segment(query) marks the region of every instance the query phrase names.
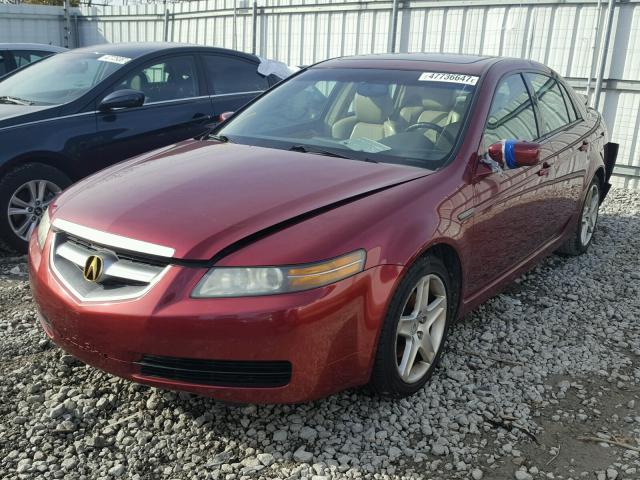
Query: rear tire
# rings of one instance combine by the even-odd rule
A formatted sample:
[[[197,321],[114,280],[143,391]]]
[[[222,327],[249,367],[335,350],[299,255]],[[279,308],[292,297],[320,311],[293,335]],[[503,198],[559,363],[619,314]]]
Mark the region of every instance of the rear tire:
[[[433,255],[427,255],[414,263],[400,283],[392,298],[380,335],[370,382],[371,389],[379,394],[399,398],[412,395],[422,388],[432,375],[440,359],[455,309],[453,288],[458,288],[441,259]]]
[[[588,189],[580,211],[580,216],[577,224],[569,239],[558,249],[559,253],[571,256],[577,256],[586,252],[591,244],[597,223],[599,210],[601,192],[600,183],[597,177],[593,179]]]
[[[36,228],[45,209],[55,196],[72,183],[70,179],[59,170],[48,165],[37,163],[30,163],[19,166],[5,175],[0,181],[0,246],[20,253],[26,253],[28,246],[28,240],[32,231]]]

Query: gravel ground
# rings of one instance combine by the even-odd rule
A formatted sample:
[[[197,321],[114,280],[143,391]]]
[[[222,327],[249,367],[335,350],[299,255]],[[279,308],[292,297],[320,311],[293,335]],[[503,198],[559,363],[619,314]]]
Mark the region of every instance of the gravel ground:
[[[130,383],[83,365],[48,342],[36,321],[26,276],[24,258],[0,257],[0,478],[121,478],[144,479],[354,478],[511,479],[640,479],[640,191],[613,190],[601,210],[600,224],[590,252],[578,259],[553,256],[455,326],[441,366],[429,385],[419,395],[400,401],[381,400],[362,390],[350,391],[310,404],[295,406],[234,406],[191,395],[163,391]]]

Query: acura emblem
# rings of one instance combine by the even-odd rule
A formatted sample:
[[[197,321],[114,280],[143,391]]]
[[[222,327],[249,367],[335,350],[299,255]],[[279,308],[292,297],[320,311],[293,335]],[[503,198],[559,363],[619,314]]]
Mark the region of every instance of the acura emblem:
[[[103,259],[99,256],[93,255],[88,257],[85,263],[83,274],[84,277],[87,281],[96,282],[101,278],[103,271]]]

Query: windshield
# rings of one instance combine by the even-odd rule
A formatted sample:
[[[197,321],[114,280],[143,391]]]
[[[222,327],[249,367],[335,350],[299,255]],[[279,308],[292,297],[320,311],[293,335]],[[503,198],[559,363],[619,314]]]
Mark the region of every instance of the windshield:
[[[118,69],[130,59],[95,53],[81,53],[67,52],[44,59],[19,71],[0,82],[0,103],[11,103],[33,105],[59,105],[75,100]]]
[[[215,133],[233,142],[267,147],[333,155],[369,161],[399,163],[433,169],[442,167],[456,144],[479,77],[434,72],[362,69],[333,69],[315,68],[302,73],[276,88],[233,118]]]

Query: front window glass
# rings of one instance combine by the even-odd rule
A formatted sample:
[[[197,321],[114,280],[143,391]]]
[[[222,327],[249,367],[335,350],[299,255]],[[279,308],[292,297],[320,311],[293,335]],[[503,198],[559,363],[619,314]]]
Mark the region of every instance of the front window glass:
[[[123,66],[129,59],[94,53],[81,53],[67,52],[49,57],[23,70],[19,71],[0,82],[0,98],[5,103],[13,101],[21,101],[28,104],[39,105],[55,105],[67,103],[78,98],[111,74]]]
[[[140,91],[145,94],[145,104],[156,102],[193,97],[197,96],[198,83],[197,82],[195,61],[192,56],[179,56],[166,58],[161,62],[152,64],[135,70],[117,85],[113,90],[132,89]]]
[[[234,142],[280,149],[291,149],[316,153],[335,154],[355,159],[406,164],[432,169],[441,167],[453,151],[469,108],[478,78],[472,76],[434,72],[364,69],[333,69],[315,68],[302,73],[276,88],[232,119],[217,132]]]
[[[488,150],[488,146],[501,140],[512,139],[522,141],[532,141],[538,138],[535,115],[531,100],[520,73],[508,77],[499,84],[494,96],[485,129],[484,138],[484,150]]]

